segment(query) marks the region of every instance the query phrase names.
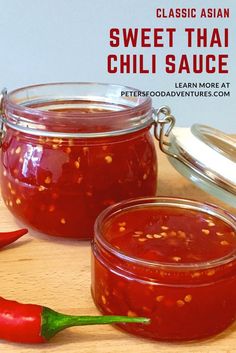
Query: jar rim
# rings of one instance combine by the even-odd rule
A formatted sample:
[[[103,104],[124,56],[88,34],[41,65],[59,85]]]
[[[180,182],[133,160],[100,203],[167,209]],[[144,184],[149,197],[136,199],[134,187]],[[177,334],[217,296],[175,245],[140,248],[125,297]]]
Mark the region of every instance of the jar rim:
[[[204,203],[185,198],[169,197],[162,196],[164,197],[146,197],[134,198],[122,201],[111,206],[110,206],[100,213],[95,222],[94,227],[94,242],[106,249],[110,253],[124,261],[125,261],[146,267],[178,271],[189,270],[202,270],[219,266],[224,265],[236,259],[236,248],[230,253],[222,257],[207,261],[186,263],[175,263],[147,260],[127,254],[118,249],[109,243],[102,234],[102,226],[104,221],[109,217],[115,216],[120,212],[127,210],[136,206],[157,206],[177,207],[204,212],[209,215],[214,216],[231,226],[234,231],[236,231],[236,218],[227,211],[215,205],[208,203]]]
[[[17,130],[30,133],[35,135],[78,138],[100,137],[125,134],[137,131],[153,124],[152,109],[152,101],[150,97],[145,97],[139,96],[135,98],[122,98],[121,93],[123,91],[141,92],[140,90],[130,87],[116,84],[89,82],[55,82],[53,83],[47,83],[31,85],[12,90],[3,97],[3,115],[1,119],[5,124]],[[52,131],[48,132],[40,127],[45,119],[53,119],[54,123],[61,122],[64,117],[68,121],[76,118],[78,122],[85,121],[85,114],[87,120],[96,122],[100,119],[105,123],[109,123],[115,126],[108,131],[96,132],[80,132],[74,131],[69,133],[64,131]],[[60,111],[39,109],[40,105],[44,103],[48,106],[49,102],[59,104],[65,100],[71,104],[76,100],[76,102],[84,102],[86,100],[91,104],[95,102],[99,104],[106,103],[107,110],[83,113],[78,110]],[[118,119],[122,116],[123,126],[116,128]],[[82,91],[81,95],[75,93]],[[101,91],[100,96],[98,91]]]

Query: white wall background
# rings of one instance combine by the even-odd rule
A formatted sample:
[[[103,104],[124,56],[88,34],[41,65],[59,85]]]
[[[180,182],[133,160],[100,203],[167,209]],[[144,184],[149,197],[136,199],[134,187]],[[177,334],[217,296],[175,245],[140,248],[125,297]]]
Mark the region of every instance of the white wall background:
[[[154,99],[154,107],[166,104],[172,107],[172,111],[176,117],[179,126],[187,126],[196,122],[214,126],[228,132],[236,132],[236,55],[235,22],[236,4],[235,0],[178,0],[128,0],[86,0],[0,0],[0,20],[1,42],[0,51],[0,87],[6,86],[9,90],[29,84],[62,81],[98,81],[124,84],[146,90],[166,90],[174,88],[174,82],[184,81],[188,82],[197,81],[227,81],[231,83],[231,97],[219,98],[163,98]],[[111,52],[109,45],[109,27],[177,27],[177,30],[191,25],[198,27],[230,27],[230,47],[228,51],[230,58],[230,75],[224,75],[168,75],[162,72],[155,75],[109,75],[106,71],[106,55]],[[184,20],[176,19],[159,20],[155,18],[155,8],[160,7],[174,7],[231,7],[231,19],[199,19]],[[183,50],[183,38],[179,36],[176,43],[175,52],[179,55]],[[168,48],[159,52],[160,57],[169,52]],[[196,52],[203,53],[209,51],[201,48]],[[216,54],[221,49],[214,49]],[[145,49],[153,52],[156,49]]]

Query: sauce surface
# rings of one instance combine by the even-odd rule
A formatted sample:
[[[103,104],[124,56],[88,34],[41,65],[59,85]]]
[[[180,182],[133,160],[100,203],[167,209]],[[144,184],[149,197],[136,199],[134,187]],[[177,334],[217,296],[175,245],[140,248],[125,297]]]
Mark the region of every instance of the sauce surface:
[[[196,263],[208,261],[221,258],[227,256],[236,249],[236,235],[231,226],[223,221],[211,215],[198,211],[185,209],[181,209],[176,207],[148,207],[140,209],[135,209],[122,212],[106,222],[103,229],[105,238],[115,247],[127,255],[133,256],[145,260],[151,260],[159,262],[176,263]]]

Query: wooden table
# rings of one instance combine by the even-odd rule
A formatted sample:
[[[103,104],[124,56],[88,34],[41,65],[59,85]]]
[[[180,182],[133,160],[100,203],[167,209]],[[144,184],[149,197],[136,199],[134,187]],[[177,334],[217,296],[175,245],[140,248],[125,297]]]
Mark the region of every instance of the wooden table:
[[[90,244],[86,242],[69,241],[41,236],[34,237],[28,235],[1,252],[1,265],[0,269],[1,287],[1,296],[24,302],[38,303],[69,314],[94,315],[98,314],[90,295]],[[40,346],[20,345],[0,342],[0,353],[28,353],[32,352],[57,353],[63,352],[70,353],[93,353],[97,352],[106,353],[126,352],[145,353],[155,352],[162,353],[236,353],[236,323],[226,331],[214,338],[195,343],[171,344],[140,339],[119,331],[111,326],[91,326],[69,329],[59,334],[49,343]],[[159,195],[169,195],[186,197],[204,201],[213,202],[230,210],[227,206],[197,188],[190,182],[177,173],[162,154],[158,150],[159,160]],[[15,229],[19,226],[0,199],[0,209],[1,231]]]

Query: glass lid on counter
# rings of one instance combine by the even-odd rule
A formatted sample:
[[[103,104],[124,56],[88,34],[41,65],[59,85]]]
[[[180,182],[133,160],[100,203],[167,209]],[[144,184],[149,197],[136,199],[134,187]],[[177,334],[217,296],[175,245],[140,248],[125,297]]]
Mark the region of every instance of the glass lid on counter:
[[[170,162],[180,173],[192,181],[198,186],[209,193],[236,208],[236,139],[214,128],[208,126],[196,124],[188,128],[174,127],[175,120],[166,106],[162,110],[157,112],[157,126],[155,130],[155,135],[158,139],[161,150],[167,154]],[[160,119],[160,114],[164,114],[164,118]]]

